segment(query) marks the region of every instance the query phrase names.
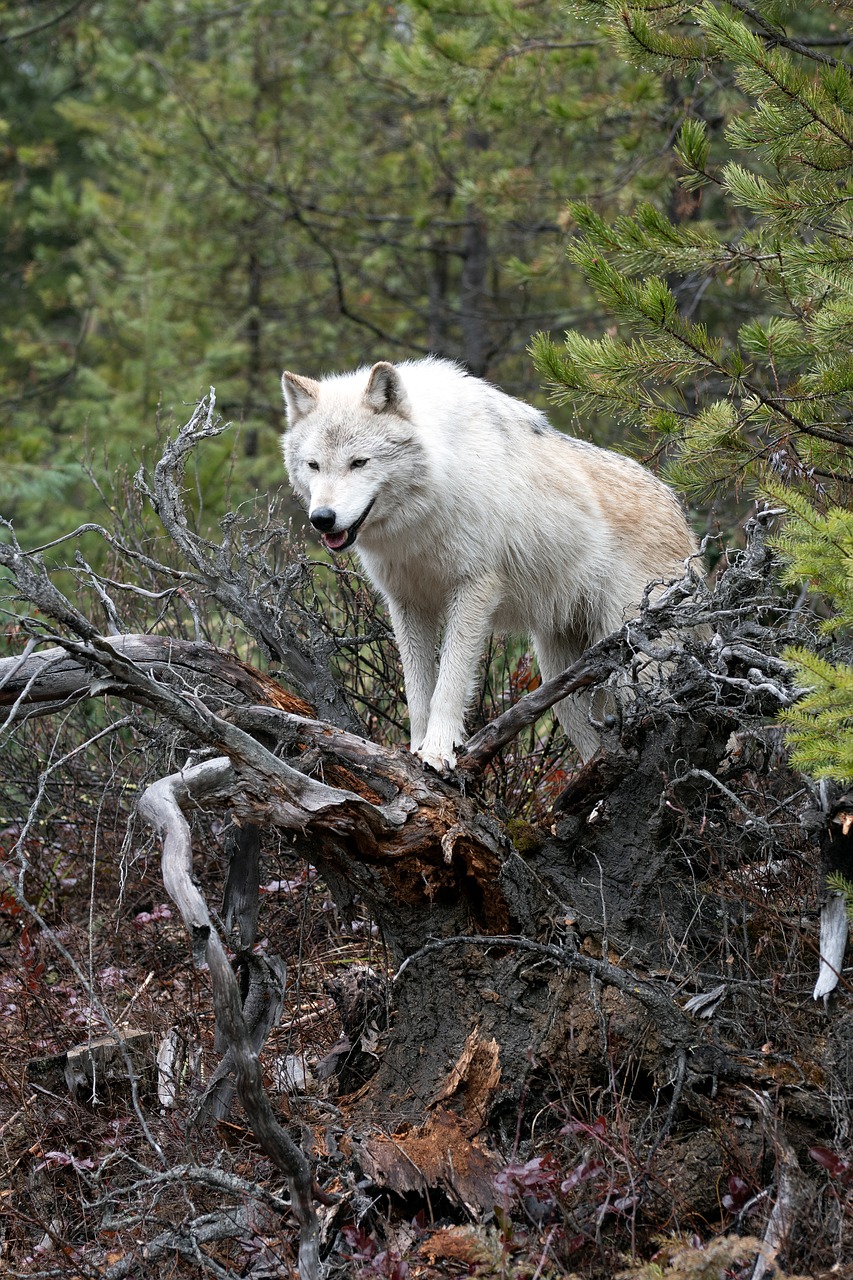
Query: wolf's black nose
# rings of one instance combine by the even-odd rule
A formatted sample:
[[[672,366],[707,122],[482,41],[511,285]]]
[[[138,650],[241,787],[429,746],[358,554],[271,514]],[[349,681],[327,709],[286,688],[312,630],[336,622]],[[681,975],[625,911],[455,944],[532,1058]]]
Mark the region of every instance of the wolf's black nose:
[[[332,509],[327,507],[323,507],[315,510],[310,513],[309,517],[312,524],[317,530],[327,532],[332,530],[336,522],[336,512]]]

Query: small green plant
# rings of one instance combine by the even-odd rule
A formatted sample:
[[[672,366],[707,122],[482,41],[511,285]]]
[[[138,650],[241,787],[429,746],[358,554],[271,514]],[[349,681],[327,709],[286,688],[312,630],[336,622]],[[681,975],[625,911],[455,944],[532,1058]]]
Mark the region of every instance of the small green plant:
[[[830,891],[840,894],[844,899],[848,915],[853,923],[853,882],[849,879],[839,872],[833,872],[827,876],[827,884]]]

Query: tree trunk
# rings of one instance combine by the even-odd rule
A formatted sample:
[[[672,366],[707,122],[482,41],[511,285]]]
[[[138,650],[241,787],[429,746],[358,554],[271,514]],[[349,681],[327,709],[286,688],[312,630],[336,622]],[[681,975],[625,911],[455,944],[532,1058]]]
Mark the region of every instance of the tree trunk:
[[[471,374],[477,377],[484,377],[487,371],[488,335],[488,321],[486,305],[486,281],[488,265],[487,222],[480,211],[473,205],[468,208],[468,217],[462,250],[462,267],[460,280],[459,301],[460,322],[463,344],[463,360]]]

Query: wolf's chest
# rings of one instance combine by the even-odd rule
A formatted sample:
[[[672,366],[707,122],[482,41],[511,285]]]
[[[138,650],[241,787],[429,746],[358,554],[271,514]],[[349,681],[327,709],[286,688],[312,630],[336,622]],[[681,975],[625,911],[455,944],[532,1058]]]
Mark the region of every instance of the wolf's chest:
[[[384,556],[362,550],[361,559],[368,577],[387,598],[432,613],[444,607],[459,576],[442,557],[421,553],[414,556],[402,545]]]

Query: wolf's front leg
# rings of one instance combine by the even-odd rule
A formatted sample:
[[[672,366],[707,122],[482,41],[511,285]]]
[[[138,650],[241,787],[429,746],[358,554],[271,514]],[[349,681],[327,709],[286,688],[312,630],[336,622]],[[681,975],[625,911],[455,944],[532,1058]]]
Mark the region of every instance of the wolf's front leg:
[[[464,717],[476,674],[477,664],[491,630],[492,620],[500,600],[500,585],[497,579],[488,578],[478,581],[466,581],[456,587],[448,605],[437,679],[431,702],[427,732],[418,752],[420,757],[439,772],[456,766],[455,748],[465,740]]]
[[[426,735],[431,701],[436,682],[436,655],[439,621],[437,614],[431,616],[408,606],[389,601],[389,612],[403,667],[410,726],[411,751],[418,751]]]

